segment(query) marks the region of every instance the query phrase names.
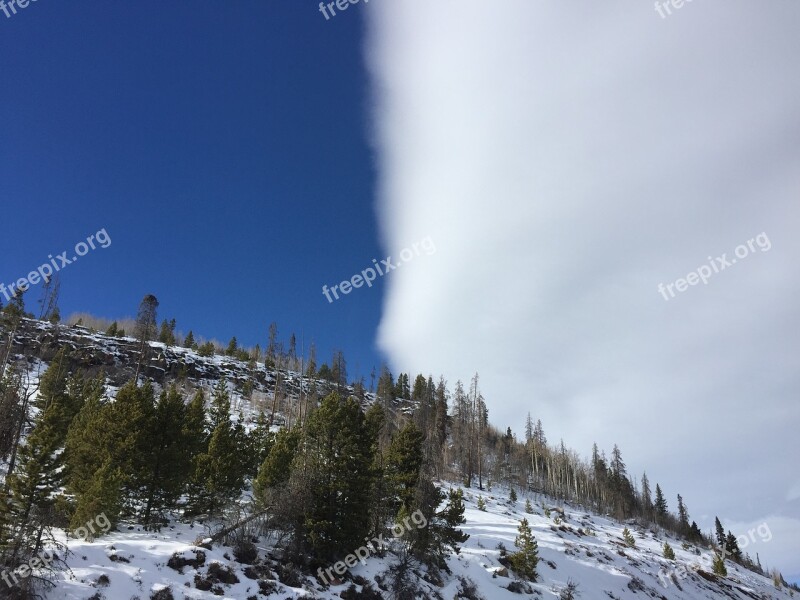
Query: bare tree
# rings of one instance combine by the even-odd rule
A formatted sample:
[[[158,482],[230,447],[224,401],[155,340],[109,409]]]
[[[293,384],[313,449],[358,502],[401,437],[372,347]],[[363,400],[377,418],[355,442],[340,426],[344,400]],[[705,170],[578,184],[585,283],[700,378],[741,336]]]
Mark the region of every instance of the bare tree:
[[[143,299],[140,304],[138,311],[135,328],[135,337],[140,341],[139,356],[135,378],[138,383],[138,380],[142,365],[146,358],[146,352],[149,347],[148,342],[155,337],[156,331],[156,322],[157,310],[159,303],[156,297],[151,294],[147,294]]]

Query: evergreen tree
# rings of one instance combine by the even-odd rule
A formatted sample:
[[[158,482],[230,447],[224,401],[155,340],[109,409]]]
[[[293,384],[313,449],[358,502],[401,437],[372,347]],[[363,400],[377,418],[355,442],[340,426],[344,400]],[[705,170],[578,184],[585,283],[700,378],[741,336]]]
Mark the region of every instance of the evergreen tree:
[[[486,511],[486,504],[484,499],[483,496],[478,496],[477,503],[477,508],[481,511]]]
[[[685,536],[689,536],[690,532],[690,528],[688,511],[686,507],[683,502],[682,496],[679,493],[677,497],[678,503],[678,528],[680,533]]]
[[[159,341],[167,346],[167,347],[174,346],[176,342],[174,331],[175,323],[174,318],[170,323],[166,319],[161,322],[159,337]]]
[[[202,389],[198,389],[189,403],[186,408],[186,414],[181,429],[181,436],[184,440],[188,448],[190,457],[196,457],[207,449],[208,441],[208,435],[206,419],[205,399],[205,395]]]
[[[211,403],[209,412],[210,420],[208,424],[209,434],[218,428],[222,424],[230,425],[231,405],[230,396],[227,383],[225,379],[221,378],[217,382],[212,393]]]
[[[190,330],[186,337],[184,341],[184,347],[195,350],[197,348],[197,344],[195,340],[194,335],[192,330]]]
[[[533,513],[533,509],[529,499],[526,499],[525,508],[525,512],[529,514],[531,514]]]
[[[626,545],[632,548],[636,546],[635,538],[626,526],[623,531],[623,538]]]
[[[465,509],[462,490],[451,490],[446,494],[436,487],[428,473],[422,472],[417,486],[414,506],[415,514],[420,512],[425,519],[416,530],[406,531],[404,537],[410,547],[413,556],[427,566],[444,570],[449,573],[446,558],[450,551],[459,554],[460,546],[470,537],[458,528],[466,522],[464,515]],[[397,522],[403,522],[410,512],[402,508],[398,516]],[[443,509],[437,510],[444,500],[448,500]]]
[[[652,513],[653,507],[651,492],[649,481],[645,472],[642,477],[642,490],[641,492],[642,508],[645,516],[649,518]]]
[[[284,429],[279,430],[267,456],[261,466],[254,484],[255,497],[264,506],[269,505],[269,494],[271,490],[286,485],[290,479],[293,460],[297,454],[302,435],[298,428],[290,429]]]
[[[236,338],[234,335],[229,342],[225,352],[226,356],[233,356],[237,353],[238,347],[238,343]]]
[[[670,545],[666,542],[664,542],[663,549],[663,557],[668,560],[675,560],[675,555],[674,551]]]
[[[140,387],[136,387],[135,382],[128,383],[118,391],[115,401],[105,406],[109,421],[114,424],[109,427],[109,435],[105,440],[105,451],[112,457],[111,470],[118,469],[123,475],[123,507],[132,513],[137,514],[145,495],[147,484],[151,477],[150,473],[152,450],[159,424],[156,420],[156,406],[155,393],[152,383],[148,380]],[[167,433],[174,436],[176,432],[170,431]]]
[[[695,521],[692,521],[690,530],[689,538],[696,542],[701,542],[703,539],[703,535],[699,527]]]
[[[667,510],[667,503],[659,484],[656,484],[656,488],[654,505],[656,518],[656,523],[663,523],[668,514]]]
[[[115,320],[108,328],[104,334],[110,337],[117,337],[119,333],[118,323]]]
[[[145,505],[143,522],[146,527],[152,526],[153,518],[174,507],[184,490],[189,477],[192,458],[190,440],[185,438],[184,424],[186,420],[187,408],[180,393],[173,387],[161,393],[148,436],[147,463],[144,476],[144,501]]]
[[[518,534],[515,540],[515,544],[518,549],[516,553],[511,554],[509,558],[513,569],[521,578],[531,581],[536,581],[537,577],[536,570],[538,562],[538,543],[533,535],[527,519],[523,518],[518,527]]]
[[[717,543],[721,549],[725,547],[726,536],[724,529],[718,517],[715,516],[715,530]]]
[[[357,402],[353,398],[343,399],[335,392],[324,398],[319,408],[308,419],[302,453],[294,460],[299,466],[293,469],[309,486],[310,496],[301,530],[305,547],[313,556],[322,561],[331,561],[347,549],[359,547],[369,530],[369,523],[374,440],[370,429],[365,426],[365,416]]]
[[[727,570],[724,563],[724,556],[716,552],[715,551],[712,565],[712,569],[715,574],[721,576],[727,576]]]
[[[402,507],[410,512],[413,502],[423,460],[422,446],[424,437],[422,433],[412,421],[394,437],[387,451],[385,462],[385,476],[392,492],[392,504],[396,510]]]
[[[94,520],[100,515],[105,515],[112,527],[116,524],[121,510],[122,484],[125,478],[121,470],[114,467],[109,459],[96,471],[88,482],[88,486],[77,498],[76,506],[70,522],[70,529],[74,530]],[[89,542],[93,538],[93,534],[89,531]]]
[[[509,498],[511,503],[516,503],[518,499],[516,491],[512,488],[511,487]]]
[[[742,553],[739,547],[738,542],[735,535],[729,530],[725,540],[724,547],[728,556],[730,556],[737,562],[741,562],[742,557]]]
[[[229,419],[220,421],[211,433],[207,452],[199,456],[196,462],[197,468],[195,478],[202,486],[201,496],[192,511],[204,511],[211,515],[215,515],[228,504],[240,495],[245,483],[246,462],[243,456],[245,445],[241,429],[233,425]]]
[[[4,502],[0,502],[0,527],[9,526],[4,533],[0,532],[0,538],[6,538],[6,544],[13,544],[13,556],[18,557],[33,555],[38,550],[42,529],[52,525],[53,496],[63,483],[63,457],[59,451],[63,438],[59,430],[60,408],[56,397],[47,408],[36,417],[33,428],[25,443],[20,446],[17,469],[5,481],[9,494]],[[2,551],[2,539],[0,539],[0,551]]]

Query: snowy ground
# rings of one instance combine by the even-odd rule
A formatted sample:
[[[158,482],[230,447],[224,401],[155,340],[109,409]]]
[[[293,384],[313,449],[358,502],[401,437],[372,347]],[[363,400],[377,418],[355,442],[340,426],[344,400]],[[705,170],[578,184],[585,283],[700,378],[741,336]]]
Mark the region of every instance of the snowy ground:
[[[510,503],[507,490],[479,491],[467,488],[465,495],[467,523],[462,527],[470,536],[459,555],[448,559],[452,575],[445,577],[445,587],[437,590],[443,599],[455,598],[461,584],[459,577],[467,577],[476,583],[481,595],[488,600],[528,597],[556,598],[569,581],[577,582],[580,599],[613,599],[658,598],[666,600],[714,598],[790,598],[788,590],[776,590],[769,580],[727,562],[728,576],[720,579],[710,575],[710,552],[682,548],[679,541],[630,526],[636,538],[636,548],[625,547],[622,537],[623,524],[564,505],[564,520],[556,525],[556,510],[546,517],[542,504],[549,509],[557,505],[545,498],[530,497],[534,513],[525,513],[525,497],[520,493],[517,503]],[[57,573],[57,587],[48,594],[47,598],[69,599],[106,598],[110,600],[147,599],[163,588],[170,587],[175,599],[250,598],[339,598],[351,583],[326,588],[309,577],[302,585],[293,587],[279,582],[276,573],[261,576],[262,583],[245,575],[246,566],[233,560],[231,549],[219,545],[208,551],[193,546],[194,540],[207,533],[200,527],[178,525],[159,534],[149,533],[136,528],[114,532],[94,542],[69,540],[68,569]],[[523,517],[528,519],[539,546],[539,581],[531,585],[531,593],[518,594],[505,589],[515,578],[500,563],[499,543],[513,553],[518,524]],[[210,565],[215,562],[232,569],[240,583],[216,583],[216,590],[202,591],[195,588],[195,574],[205,578]],[[375,577],[386,571],[393,557],[369,558],[367,564],[354,567],[350,572],[373,582]],[[206,555],[202,567],[184,566],[181,573],[166,564],[175,553],[189,559],[196,559],[200,550]],[[686,576],[664,586],[658,576],[660,569],[675,569],[683,565],[687,570]],[[661,558],[664,538],[675,549],[676,561]],[[484,496],[486,511],[477,509],[477,495]],[[269,551],[268,543],[259,545],[261,558]],[[431,588],[425,597],[435,597]],[[260,584],[269,594],[260,593]]]

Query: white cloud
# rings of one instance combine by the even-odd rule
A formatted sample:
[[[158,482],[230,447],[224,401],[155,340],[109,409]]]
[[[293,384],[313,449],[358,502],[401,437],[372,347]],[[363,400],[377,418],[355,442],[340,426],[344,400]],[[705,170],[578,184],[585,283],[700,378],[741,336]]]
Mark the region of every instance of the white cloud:
[[[695,3],[662,20],[651,6],[617,2],[576,5],[509,0],[497,6],[472,0],[406,0],[365,6],[370,26],[366,54],[373,77],[380,184],[379,210],[385,244],[390,252],[430,234],[438,253],[392,274],[378,340],[396,369],[465,379],[479,370],[492,421],[520,432],[525,412],[542,419],[547,433],[587,454],[593,440],[607,449],[618,442],[633,473],[646,468],[673,498],[680,492],[701,526],[711,525],[714,515],[741,523],[765,512],[800,524],[800,507],[785,501],[787,470],[799,454],[797,397],[800,361],[798,330],[800,179],[800,82],[794,59],[800,53],[799,4]],[[657,284],[672,282],[763,232],[773,244],[768,252],[758,251],[667,302],[658,293]],[[799,574],[800,544],[797,537],[773,557],[766,546],[761,560]]]

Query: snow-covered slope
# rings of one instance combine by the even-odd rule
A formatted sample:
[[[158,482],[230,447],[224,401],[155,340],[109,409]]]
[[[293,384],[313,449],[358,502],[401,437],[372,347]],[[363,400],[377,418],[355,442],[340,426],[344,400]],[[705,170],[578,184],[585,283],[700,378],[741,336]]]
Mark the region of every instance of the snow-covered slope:
[[[634,548],[627,547],[622,538],[624,524],[565,505],[563,520],[556,509],[555,503],[543,497],[529,496],[534,512],[525,513],[525,495],[520,492],[518,502],[509,502],[508,490],[481,491],[465,489],[466,523],[463,528],[470,536],[459,554],[447,560],[452,574],[446,575],[441,588],[419,580],[424,598],[458,598],[467,578],[475,584],[480,595],[488,600],[526,597],[558,598],[569,582],[577,583],[577,597],[585,599],[626,599],[657,598],[665,600],[719,598],[745,599],[790,598],[790,591],[776,589],[770,580],[727,562],[728,577],[711,575],[709,550],[693,548],[683,549],[679,540],[628,525],[637,540]],[[57,585],[47,598],[84,599],[91,597],[126,600],[137,597],[145,600],[161,590],[161,598],[170,597],[163,590],[169,587],[174,598],[212,599],[283,598],[308,597],[330,599],[348,597],[347,591],[356,580],[355,592],[368,580],[375,591],[386,586],[385,572],[397,558],[390,552],[383,558],[373,557],[353,568],[343,584],[326,587],[310,576],[298,580],[268,557],[273,553],[270,540],[260,539],[257,564],[245,565],[235,561],[231,547],[199,548],[192,543],[205,532],[201,526],[177,525],[160,533],[147,533],[132,524],[92,542],[69,540],[68,569],[57,573]],[[506,589],[517,579],[501,562],[501,544],[512,553],[520,519],[527,517],[539,546],[538,581],[520,593]],[[676,550],[674,562],[661,557],[665,539]],[[178,569],[167,564],[173,556],[195,562]],[[487,504],[484,512],[476,508],[479,494]],[[392,598],[391,593],[382,590],[383,598]]]

